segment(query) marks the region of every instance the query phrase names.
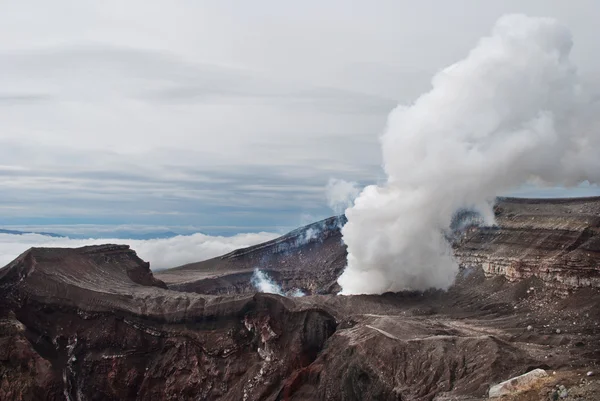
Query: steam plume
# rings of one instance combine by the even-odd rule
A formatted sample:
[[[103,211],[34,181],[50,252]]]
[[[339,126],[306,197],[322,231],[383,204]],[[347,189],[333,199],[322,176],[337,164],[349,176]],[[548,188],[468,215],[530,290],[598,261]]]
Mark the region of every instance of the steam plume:
[[[331,178],[328,183],[326,189],[328,204],[333,211],[337,214],[341,214],[347,208],[352,206],[354,200],[358,195],[360,191],[356,182],[349,182],[342,179]]]
[[[258,292],[275,294],[282,295],[286,295],[292,297],[302,297],[306,295],[301,289],[294,288],[289,291],[285,293],[280,285],[275,282],[269,275],[259,269],[255,269],[253,275],[251,279],[252,284]]]
[[[431,90],[421,96],[410,106],[399,106],[389,115],[387,127],[381,139],[384,167],[388,177],[386,185],[366,187],[346,213],[349,222],[343,228],[343,238],[348,247],[348,265],[339,280],[343,294],[378,293],[408,289],[447,288],[453,281],[458,269],[443,233],[450,225],[455,211],[465,208],[478,211],[486,224],[493,223],[492,203],[496,196],[528,182],[544,185],[573,185],[585,180],[598,183],[600,166],[597,154],[600,145],[598,125],[594,126],[592,107],[579,84],[576,70],[568,58],[572,44],[569,31],[553,19],[512,15],[499,18],[490,36],[482,39],[466,58],[446,68],[433,77]]]
[[[264,293],[269,293],[273,294],[284,295],[281,287],[275,282],[265,273],[258,269],[255,269],[251,280],[252,285],[256,288],[257,291]]]

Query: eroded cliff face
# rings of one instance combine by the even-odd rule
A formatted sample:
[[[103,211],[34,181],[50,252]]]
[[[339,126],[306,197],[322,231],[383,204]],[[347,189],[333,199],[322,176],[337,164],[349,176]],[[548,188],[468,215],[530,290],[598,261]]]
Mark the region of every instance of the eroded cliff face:
[[[485,227],[475,228],[466,233],[455,245],[455,254],[462,266],[480,266],[488,276],[501,275],[512,281],[530,277],[537,277],[547,285],[565,291],[575,288],[588,287],[600,288],[600,198],[584,198],[582,199],[547,200],[525,199],[502,199],[496,207],[497,227]]]

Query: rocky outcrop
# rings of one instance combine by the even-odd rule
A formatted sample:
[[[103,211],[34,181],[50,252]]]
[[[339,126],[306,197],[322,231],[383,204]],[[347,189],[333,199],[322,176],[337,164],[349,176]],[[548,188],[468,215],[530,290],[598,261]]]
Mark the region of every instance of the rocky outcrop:
[[[489,398],[496,398],[508,395],[512,395],[529,390],[539,384],[544,379],[548,377],[548,375],[544,369],[535,369],[534,370],[495,385],[490,388],[489,393]]]

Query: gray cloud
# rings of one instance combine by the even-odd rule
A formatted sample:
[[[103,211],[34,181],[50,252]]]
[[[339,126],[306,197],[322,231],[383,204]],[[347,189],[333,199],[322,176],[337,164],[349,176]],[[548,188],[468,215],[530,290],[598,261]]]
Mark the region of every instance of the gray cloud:
[[[131,1],[76,2],[57,0],[0,4],[0,125],[0,221],[11,224],[72,222],[218,226],[271,227],[296,225],[307,215],[317,218],[329,213],[323,188],[331,177],[364,184],[382,181],[379,135],[385,130],[387,114],[398,103],[409,104],[430,86],[430,76],[463,55],[502,13],[518,11],[536,15],[555,16],[572,28],[575,44],[573,56],[587,82],[596,86],[600,60],[596,55],[596,16],[600,11],[598,2],[582,1],[576,7],[560,1],[535,0],[494,3],[466,0],[453,4],[434,1],[392,1],[352,3],[335,0],[326,4],[312,0],[294,4],[263,0],[246,4],[237,2]]]
[[[35,103],[47,101],[51,100],[51,96],[44,94],[18,93],[0,93],[0,105],[20,104],[29,103]]]

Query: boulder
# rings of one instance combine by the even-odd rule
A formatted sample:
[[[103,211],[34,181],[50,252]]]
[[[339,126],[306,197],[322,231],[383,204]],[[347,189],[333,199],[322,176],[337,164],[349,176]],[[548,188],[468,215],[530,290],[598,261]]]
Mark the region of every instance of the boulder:
[[[510,394],[513,394],[525,391],[531,388],[542,379],[548,377],[548,375],[544,369],[536,369],[529,372],[492,386],[489,391],[489,398],[495,398]]]

